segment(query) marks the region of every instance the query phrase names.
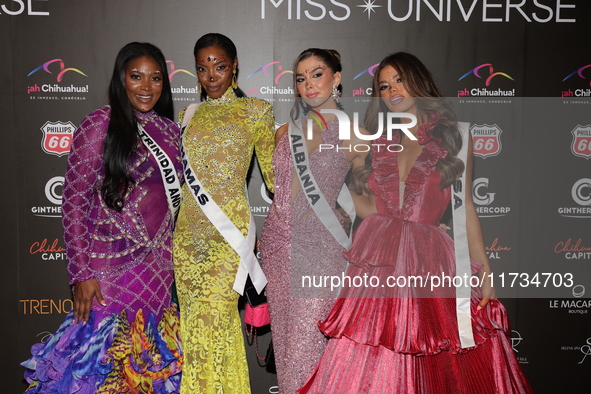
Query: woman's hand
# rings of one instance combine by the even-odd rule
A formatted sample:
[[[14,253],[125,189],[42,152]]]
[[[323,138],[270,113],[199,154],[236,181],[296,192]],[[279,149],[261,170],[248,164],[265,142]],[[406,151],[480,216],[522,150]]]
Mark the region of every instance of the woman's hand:
[[[482,299],[478,305],[479,308],[484,308],[488,303],[491,298],[496,299],[497,297],[496,291],[492,284],[491,278],[491,274],[488,272],[481,271],[478,275],[481,281],[481,285]]]
[[[91,279],[86,281],[76,283],[74,286],[74,322],[77,324],[82,321],[84,325],[88,321],[92,305],[93,300],[96,296],[97,301],[102,305],[107,306],[104,300],[98,283],[96,279]]]
[[[341,216],[340,221],[340,223],[344,230],[349,237],[351,229],[352,225],[352,220],[349,214],[343,208],[339,207],[340,208],[336,208],[336,209]]]

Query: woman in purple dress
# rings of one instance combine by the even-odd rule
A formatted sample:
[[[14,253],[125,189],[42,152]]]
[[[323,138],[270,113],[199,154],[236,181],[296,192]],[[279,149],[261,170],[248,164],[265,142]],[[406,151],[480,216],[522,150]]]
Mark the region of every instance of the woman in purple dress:
[[[385,133],[373,143],[372,160],[367,169],[354,175],[361,184],[366,179],[367,190],[364,196],[370,213],[355,231],[353,245],[344,255],[350,262],[346,275],[352,278],[368,277],[373,279],[373,286],[346,287],[319,329],[331,338],[318,366],[299,393],[380,394],[442,394],[451,393],[474,394],[507,394],[532,392],[510,344],[507,315],[503,306],[496,298],[490,280],[490,268],[484,245],[480,224],[471,196],[472,140],[462,141],[461,131],[450,103],[441,97],[428,70],[415,56],[405,53],[396,53],[383,60],[375,71],[372,102],[367,112],[365,125],[372,133],[379,129],[380,119],[390,113],[405,113],[416,117],[415,125],[408,124],[411,117],[401,119],[408,127],[392,134],[391,141]],[[431,290],[429,284],[443,283],[428,279],[457,276],[454,241],[437,225],[452,198],[451,190],[466,168],[465,185],[465,224],[470,261],[466,267],[478,281],[471,280],[466,302],[460,305],[468,309],[465,321],[456,316],[456,289],[449,283]],[[380,144],[402,144],[403,151],[379,150]],[[457,157],[463,144],[467,144],[467,159],[465,163]],[[462,339],[459,334],[458,320],[463,322]]]
[[[316,278],[327,276],[340,276],[346,268],[346,262],[342,255],[345,249],[337,240],[318,217],[300,183],[292,158],[292,142],[296,136],[293,129],[298,128],[307,135],[308,120],[313,119],[313,137],[295,145],[307,150],[309,157],[309,169],[326,201],[328,214],[341,220],[341,214],[334,208],[350,167],[362,167],[365,159],[364,149],[359,148],[360,153],[350,148],[356,144],[362,144],[367,148],[367,142],[354,139],[343,141],[339,140],[339,124],[335,114],[323,115],[322,109],[334,110],[338,109],[341,73],[340,55],[334,50],[311,48],[301,53],[294,63],[294,82],[297,100],[293,112],[304,111],[304,116],[291,122],[291,136],[288,132],[289,124],[284,125],[277,130],[273,165],[275,176],[275,192],[273,202],[262,232],[260,247],[262,258],[262,266],[268,280],[266,291],[270,309],[273,345],[280,393],[293,394],[302,385],[318,361],[326,345],[326,339],[318,329],[317,322],[325,317],[338,295],[338,289],[331,289],[330,285],[320,288],[302,284],[303,277]],[[305,177],[300,164],[298,174]]]
[[[172,97],[165,60],[160,50],[151,44],[133,42],[121,49],[117,57],[109,89],[109,106],[96,110],[86,117],[74,134],[63,190],[63,223],[69,275],[74,295],[74,308],[59,329],[44,343],[33,345],[31,358],[22,364],[26,367],[25,378],[30,385],[26,393],[178,393],[182,360],[179,337],[178,313],[171,299],[173,272],[171,249],[172,233],[182,174],[179,149],[180,132],[173,120]]]

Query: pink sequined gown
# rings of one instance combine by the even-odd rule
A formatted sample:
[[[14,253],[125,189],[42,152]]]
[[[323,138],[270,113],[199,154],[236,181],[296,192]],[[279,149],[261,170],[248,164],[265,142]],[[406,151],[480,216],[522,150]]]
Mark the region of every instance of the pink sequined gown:
[[[481,294],[479,288],[473,288],[471,304],[473,330],[476,347],[461,349],[456,319],[455,291],[444,290],[437,298],[429,297],[422,289],[361,286],[345,288],[329,314],[320,325],[322,332],[331,338],[317,367],[299,393],[346,394],[370,393],[375,394],[503,394],[532,392],[511,347],[506,311],[498,300],[490,300],[486,307],[478,310]],[[401,277],[435,275],[456,273],[453,240],[437,225],[450,201],[450,188],[439,189],[440,176],[434,165],[448,152],[439,146],[440,140],[431,137],[428,123],[420,127],[418,133],[419,142],[424,146],[404,184],[403,201],[400,205],[397,155],[377,146],[390,143],[382,136],[373,146],[373,172],[367,181],[376,198],[377,213],[366,217],[354,234],[352,247],[345,255],[350,262],[347,276],[377,276],[384,285],[388,276]],[[472,261],[473,274],[481,268],[480,264]]]
[[[300,188],[292,204],[292,181],[293,168],[287,132],[277,144],[273,160],[275,175],[275,193],[273,203],[263,229],[260,247],[263,268],[268,280],[266,292],[270,307],[272,335],[280,393],[293,394],[305,381],[316,365],[328,341],[319,330],[317,323],[324,318],[334,303],[339,289],[331,291],[330,287],[301,288],[302,276],[342,275],[346,268],[346,261],[342,255],[344,249],[333,237],[313,213],[309,203]],[[311,170],[329,205],[333,208],[350,166],[343,150],[315,150],[309,157]],[[335,120],[321,135],[325,144],[340,145],[338,138],[338,124]],[[300,182],[294,178],[293,182]]]

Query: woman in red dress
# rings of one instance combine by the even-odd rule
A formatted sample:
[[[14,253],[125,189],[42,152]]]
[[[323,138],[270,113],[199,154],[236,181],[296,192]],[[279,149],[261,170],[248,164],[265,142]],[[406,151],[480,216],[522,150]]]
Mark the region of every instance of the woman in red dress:
[[[472,332],[475,346],[462,347],[457,323],[455,290],[454,286],[440,287],[433,293],[428,285],[422,287],[408,280],[413,277],[422,279],[456,275],[456,261],[453,240],[437,225],[451,200],[451,188],[464,171],[464,162],[457,157],[462,145],[462,136],[450,103],[441,97],[428,70],[415,56],[405,53],[397,53],[384,59],[376,70],[373,84],[374,100],[367,111],[365,125],[372,134],[388,112],[405,113],[416,116],[416,125],[407,128],[408,134],[394,131],[391,141],[385,134],[373,142],[371,164],[353,177],[366,190],[356,201],[357,212],[364,220],[356,231],[351,249],[344,254],[350,263],[347,275],[351,280],[319,329],[331,339],[319,363],[300,393],[402,393],[406,394],[473,393],[507,394],[532,392],[511,347],[507,316],[490,283],[490,267],[485,251],[480,224],[471,198],[472,152],[470,139],[466,163],[466,230],[472,273],[481,285],[472,288],[470,303]],[[399,153],[383,147],[399,143],[403,148]]]

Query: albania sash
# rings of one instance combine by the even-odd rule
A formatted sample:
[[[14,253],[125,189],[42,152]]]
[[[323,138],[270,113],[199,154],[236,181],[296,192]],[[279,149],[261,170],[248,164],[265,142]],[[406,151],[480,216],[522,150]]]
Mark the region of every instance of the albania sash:
[[[352,242],[345,232],[341,224],[333,212],[316,181],[311,171],[306,143],[303,132],[294,122],[290,122],[288,128],[288,134],[293,165],[302,189],[311,207],[318,218],[340,245],[349,250]],[[344,184],[339,195],[338,203],[349,213],[353,221],[355,216],[353,203],[348,188]],[[308,128],[312,127],[312,120],[308,118]]]

